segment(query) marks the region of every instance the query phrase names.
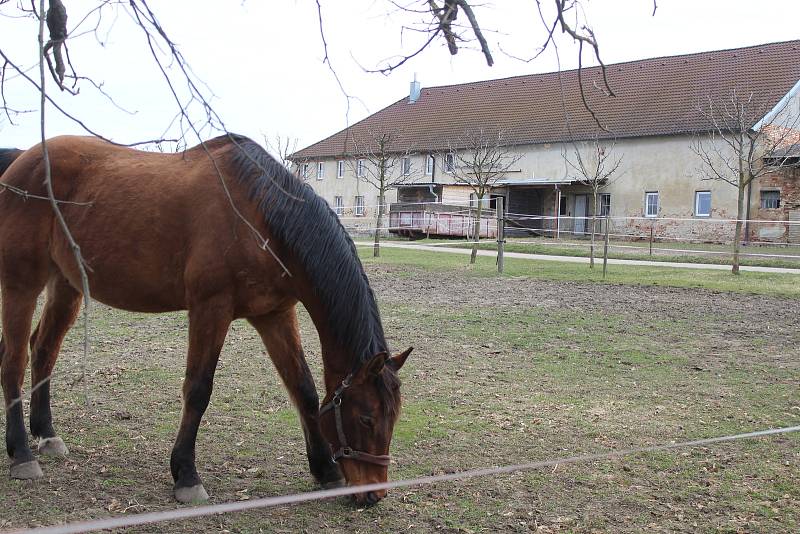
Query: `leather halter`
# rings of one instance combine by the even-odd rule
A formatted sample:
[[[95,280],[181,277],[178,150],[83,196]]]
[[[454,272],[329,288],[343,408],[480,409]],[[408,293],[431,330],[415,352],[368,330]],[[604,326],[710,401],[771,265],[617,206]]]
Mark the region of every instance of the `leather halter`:
[[[334,412],[336,426],[340,447],[337,451],[333,452],[332,460],[335,462],[342,458],[385,466],[390,464],[390,455],[374,455],[361,451],[356,450],[348,446],[344,431],[341,412],[342,397],[343,393],[351,384],[353,377],[352,373],[345,378],[334,392],[332,399],[321,407],[319,411],[319,417],[332,409]]]

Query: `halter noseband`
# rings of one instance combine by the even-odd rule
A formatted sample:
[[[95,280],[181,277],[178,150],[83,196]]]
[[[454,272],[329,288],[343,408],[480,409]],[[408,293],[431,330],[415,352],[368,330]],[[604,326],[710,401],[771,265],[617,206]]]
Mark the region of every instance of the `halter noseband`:
[[[352,373],[345,378],[334,392],[332,399],[321,407],[319,411],[320,418],[325,413],[333,409],[335,417],[336,427],[340,444],[340,448],[333,453],[332,460],[335,462],[342,458],[360,461],[385,466],[390,464],[390,455],[374,455],[361,451],[356,450],[348,446],[344,431],[341,412],[342,394],[351,384],[353,376]]]

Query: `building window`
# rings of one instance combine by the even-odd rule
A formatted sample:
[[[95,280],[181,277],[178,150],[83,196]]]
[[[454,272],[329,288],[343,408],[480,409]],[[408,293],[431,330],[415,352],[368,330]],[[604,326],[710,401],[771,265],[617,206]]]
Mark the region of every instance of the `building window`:
[[[444,172],[452,174],[455,172],[455,156],[452,152],[445,155],[445,161]]]
[[[470,193],[470,207],[477,208],[479,203],[476,193]],[[490,208],[491,204],[491,199],[484,197],[480,203],[482,208]]]
[[[324,177],[324,163],[322,162],[318,162],[317,165],[317,174],[316,176],[317,180],[322,180]]]
[[[401,172],[402,176],[409,176],[411,173],[411,158],[409,157],[403,157],[401,160]]]
[[[309,165],[308,163],[304,163],[300,165],[299,169],[299,173],[300,177],[304,180],[308,178],[309,170]]]
[[[344,174],[345,165],[345,161],[341,160],[340,159],[337,163],[337,178],[343,178]]]
[[[343,197],[341,196],[335,196],[334,199],[334,210],[337,215],[342,215],[343,213]]]
[[[711,191],[697,191],[695,197],[695,216],[700,217],[710,217],[711,213]]]
[[[760,193],[760,203],[761,209],[780,209],[780,190],[762,190]]]
[[[364,203],[364,196],[355,196],[355,207],[354,214],[357,216],[363,216],[365,212]]]
[[[435,162],[433,155],[428,155],[426,159],[426,162],[425,173],[428,177],[433,175],[434,165],[434,160]]]
[[[567,204],[567,196],[562,193],[560,197],[559,206],[559,215],[562,216],[566,216],[568,215]]]
[[[611,194],[600,194],[600,210],[599,215],[604,217],[610,216],[611,208]]]
[[[645,217],[657,217],[659,210],[659,192],[647,192],[645,198]]]
[[[365,160],[363,159],[358,159],[357,162],[357,177],[365,177],[366,175]]]

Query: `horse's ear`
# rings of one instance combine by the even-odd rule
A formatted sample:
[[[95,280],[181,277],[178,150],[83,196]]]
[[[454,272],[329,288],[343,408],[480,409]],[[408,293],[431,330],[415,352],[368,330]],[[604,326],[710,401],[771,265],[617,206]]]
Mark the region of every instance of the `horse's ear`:
[[[373,356],[371,360],[362,366],[358,374],[362,380],[372,376],[379,375],[383,369],[388,359],[388,354],[385,352],[381,352]]]
[[[387,359],[386,364],[396,372],[403,366],[411,352],[413,351],[413,347],[409,347],[409,348],[401,353],[392,356]]]

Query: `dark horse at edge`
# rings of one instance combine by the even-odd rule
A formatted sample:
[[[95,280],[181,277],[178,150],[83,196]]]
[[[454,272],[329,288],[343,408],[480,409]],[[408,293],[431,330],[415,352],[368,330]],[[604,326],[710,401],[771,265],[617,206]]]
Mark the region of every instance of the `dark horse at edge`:
[[[388,479],[389,445],[401,405],[397,373],[411,351],[390,355],[376,301],[352,241],[327,203],[252,141],[242,136],[225,135],[178,154],[148,153],[113,145],[96,138],[65,136],[47,141],[55,197],[88,266],[91,297],[112,307],[141,312],[188,310],[189,327],[182,416],[170,463],[176,499],[184,503],[208,499],[195,465],[195,445],[199,424],[209,402],[218,358],[232,320],[246,318],[259,334],[300,416],[311,474],[324,487],[384,482]],[[64,456],[68,449],[54,431],[50,405],[50,377],[64,337],[76,318],[82,297],[79,267],[49,203],[0,188],[0,285],[2,292],[1,378],[6,410],[6,448],[11,459],[10,477],[36,479],[43,473],[28,443],[21,399],[30,346],[32,384],[42,384],[30,394],[30,432],[39,439],[39,454]],[[43,147],[36,146],[26,151],[0,150],[0,182],[34,195],[45,196]],[[296,308],[299,301],[308,310],[321,340],[326,395],[322,407],[301,346]],[[37,299],[46,287],[47,297],[38,326],[30,332]],[[356,494],[358,504],[374,504],[386,495],[385,491]]]

